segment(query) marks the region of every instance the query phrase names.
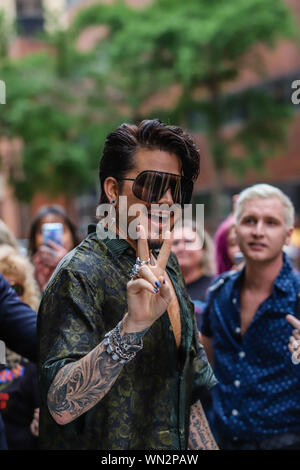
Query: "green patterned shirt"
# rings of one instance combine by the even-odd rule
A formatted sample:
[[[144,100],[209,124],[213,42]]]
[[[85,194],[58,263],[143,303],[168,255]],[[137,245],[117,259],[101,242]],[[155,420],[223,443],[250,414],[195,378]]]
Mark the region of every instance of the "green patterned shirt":
[[[80,359],[103,341],[105,334],[116,326],[127,310],[126,286],[136,255],[134,249],[123,239],[99,240],[95,232],[89,234],[83,242],[65,257],[54,273],[43,296],[38,314],[39,374],[41,396],[40,419],[40,449],[69,449],[118,450],[129,449],[142,450],[187,449],[190,407],[199,397],[201,389],[210,389],[216,381],[203,349],[199,342],[194,313],[193,304],[189,298],[176,257],[171,253],[166,269],[178,296],[181,318],[181,346],[177,349],[168,313],[164,313],[151,327],[143,338],[144,346],[134,359],[125,365],[113,386],[97,405],[69,424],[61,426],[52,419],[46,404],[48,389],[58,370],[68,363]]]

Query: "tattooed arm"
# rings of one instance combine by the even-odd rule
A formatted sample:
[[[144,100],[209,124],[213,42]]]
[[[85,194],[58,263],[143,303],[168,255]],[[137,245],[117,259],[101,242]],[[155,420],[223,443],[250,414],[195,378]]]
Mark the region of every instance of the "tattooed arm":
[[[191,408],[190,422],[189,443],[189,449],[194,450],[218,450],[218,447],[213,436],[208,423],[200,401],[199,399]]]
[[[103,341],[89,353],[78,361],[65,365],[56,375],[48,391],[47,400],[49,410],[53,418],[57,423],[62,425],[67,424],[81,415],[97,404],[110,390],[123,368],[123,364],[113,360],[111,356],[106,352],[106,348]],[[129,344],[138,344],[147,330],[137,333],[125,333],[123,337]]]
[[[107,394],[115,382],[123,367],[120,363],[114,361],[105,350],[104,342],[102,342],[89,353],[78,361],[64,366],[56,375],[49,389],[47,399],[49,411],[54,419],[58,424],[67,424],[93,407]],[[166,267],[172,245],[172,238],[170,234],[164,241],[157,259],[151,264],[140,266],[139,277],[131,279],[127,284],[127,297],[128,311],[123,318],[122,327],[125,340],[131,344],[139,344],[141,338],[147,330],[166,310],[171,300],[172,292],[168,282],[164,279]],[[139,225],[140,236],[137,242],[137,254],[140,259],[147,261],[150,257],[148,243],[143,226]]]

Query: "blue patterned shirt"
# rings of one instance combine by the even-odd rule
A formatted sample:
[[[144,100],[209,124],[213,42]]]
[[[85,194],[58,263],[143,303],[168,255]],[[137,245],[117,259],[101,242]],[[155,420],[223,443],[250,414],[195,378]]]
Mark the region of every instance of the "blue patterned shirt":
[[[272,295],[261,303],[245,334],[241,336],[240,313],[240,289],[245,270],[231,273],[223,284],[220,277],[215,280],[210,289],[207,305],[203,315],[202,334],[213,339],[214,357],[214,372],[219,384],[213,389],[214,424],[218,435],[226,439],[250,441],[258,441],[263,438],[291,432],[300,434],[300,365],[293,365],[288,347],[289,338],[293,328],[285,319],[287,314],[295,315],[297,295],[300,291],[300,276],[293,269],[286,255],[284,254],[284,264],[274,283]]]

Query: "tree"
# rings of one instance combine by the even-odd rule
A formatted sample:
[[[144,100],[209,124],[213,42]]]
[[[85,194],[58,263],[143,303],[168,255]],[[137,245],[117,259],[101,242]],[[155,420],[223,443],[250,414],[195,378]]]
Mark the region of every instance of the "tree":
[[[110,67],[108,74],[111,86],[115,88],[120,108],[128,110],[128,118],[136,121],[143,118],[143,104],[159,91],[163,92],[176,84],[181,88],[178,98],[167,111],[158,105],[152,114],[187,127],[189,113],[196,112],[201,115],[214,163],[216,178],[213,191],[214,214],[220,218],[219,196],[222,189],[222,174],[229,167],[241,176],[251,167],[262,168],[267,158],[274,154],[274,149],[283,142],[285,131],[291,113],[290,106],[277,102],[271,94],[260,88],[246,89],[237,94],[225,93],[226,85],[238,78],[243,70],[250,67],[255,68],[258,74],[264,75],[264,63],[256,46],[273,47],[279,39],[291,39],[296,37],[296,28],[291,12],[283,0],[192,0],[155,0],[143,9],[132,9],[123,2],[117,1],[110,5],[95,4],[79,13],[73,24],[74,31],[78,32],[90,24],[108,24],[110,32],[105,44],[99,44],[98,51],[105,49]],[[244,115],[234,135],[225,137],[223,130],[229,116],[238,112]],[[252,63],[249,64],[249,52],[252,52]]]
[[[75,47],[75,40],[69,30],[56,30],[51,33],[46,33],[38,39],[43,46],[39,52],[34,52],[19,59],[12,59],[9,55],[8,36],[3,36],[0,46],[0,76],[7,85],[6,105],[2,107],[3,111],[0,116],[0,135],[11,138],[18,137],[23,141],[23,152],[20,167],[11,171],[11,181],[15,188],[16,196],[23,201],[29,202],[35,193],[39,191],[53,195],[63,194],[69,197],[80,194],[95,184],[95,175],[99,160],[100,149],[105,134],[112,124],[102,119],[105,112],[105,102],[102,98],[101,89],[97,91],[97,99],[95,99],[94,88],[89,81],[93,75],[94,63],[88,54],[80,54]]]

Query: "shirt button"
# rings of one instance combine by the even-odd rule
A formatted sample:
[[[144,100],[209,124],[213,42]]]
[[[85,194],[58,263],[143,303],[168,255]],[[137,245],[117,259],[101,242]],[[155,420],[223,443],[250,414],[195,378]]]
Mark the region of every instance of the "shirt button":
[[[235,435],[233,438],[233,441],[237,441],[238,439],[237,435],[236,437]]]
[[[239,387],[240,385],[240,381],[239,380],[235,380],[234,383],[235,387]]]
[[[242,358],[243,358],[247,355],[246,354],[244,351],[240,351],[239,353],[239,357]]]
[[[236,327],[235,330],[235,331],[238,335],[241,331],[241,328],[240,327]]]
[[[232,411],[232,415],[234,416],[238,416],[239,414],[238,410],[234,409]]]
[[[237,303],[237,299],[235,298],[232,299],[233,304],[236,304]]]

